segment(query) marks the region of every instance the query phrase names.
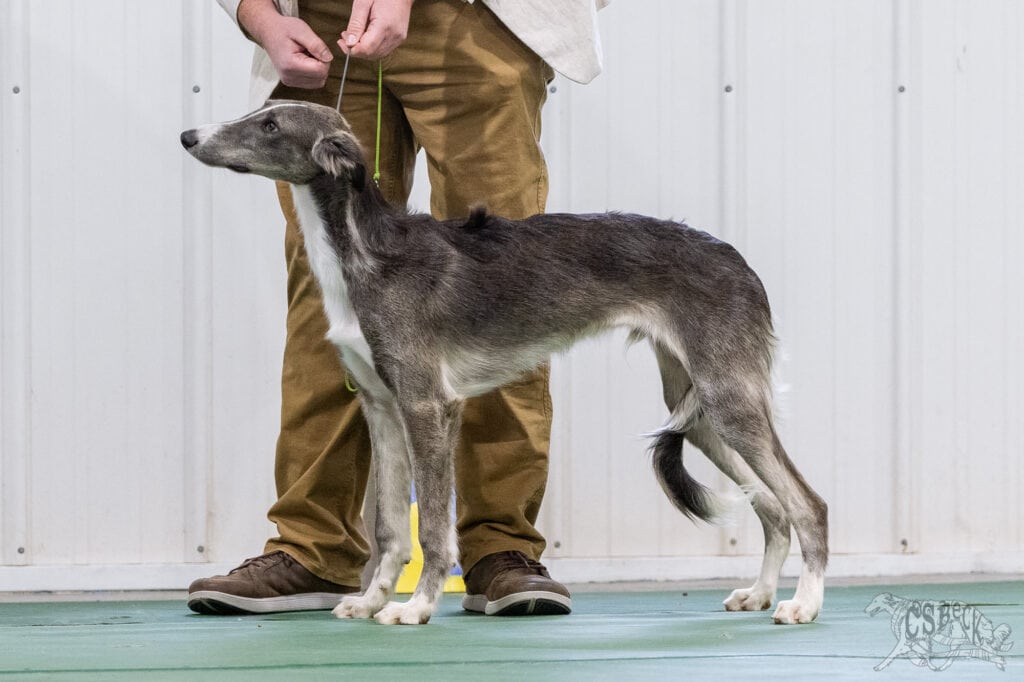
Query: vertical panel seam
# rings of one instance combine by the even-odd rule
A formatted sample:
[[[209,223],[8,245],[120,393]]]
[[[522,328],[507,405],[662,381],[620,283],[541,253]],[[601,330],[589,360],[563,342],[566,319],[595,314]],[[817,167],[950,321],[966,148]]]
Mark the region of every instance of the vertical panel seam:
[[[28,199],[31,194],[30,158],[27,150],[31,123],[29,112],[31,89],[28,79],[29,52],[24,48],[27,38],[29,9],[28,0],[7,4],[4,35],[3,64],[4,111],[3,128],[0,132],[3,148],[2,204],[0,210],[4,232],[0,236],[0,289],[0,434],[0,510],[3,514],[0,529],[0,560],[7,565],[22,565],[30,563],[32,554],[29,531],[29,454],[31,447],[31,207]]]
[[[185,518],[183,556],[185,561],[206,561],[208,556],[208,524],[211,490],[213,398],[212,393],[213,314],[212,289],[212,193],[210,172],[196,164],[184,164],[183,169],[184,206],[182,231],[183,247],[183,296],[182,300],[183,366],[183,506]],[[196,0],[183,4],[183,46],[182,117],[189,127],[210,118],[211,40],[210,9]]]
[[[729,241],[739,248],[743,246],[736,219],[736,180],[737,176],[736,143],[736,99],[738,90],[734,82],[736,78],[736,67],[737,15],[736,0],[723,0],[720,6],[719,82],[720,120],[720,145],[721,163],[720,170],[721,232],[725,240]]]
[[[893,539],[895,552],[911,552],[917,550],[918,536],[916,529],[916,493],[913,483],[916,452],[914,396],[918,386],[917,370],[912,360],[915,355],[914,340],[917,311],[915,306],[916,278],[910,206],[911,180],[909,166],[910,145],[909,98],[919,94],[910,79],[910,49],[911,13],[908,0],[896,0],[893,7],[894,82],[889,84],[893,105],[893,227],[895,259],[894,288],[895,331],[893,348],[896,391],[893,430],[896,450],[894,463],[896,535]]]
[[[719,78],[716,96],[719,102],[719,163],[720,233],[725,241],[732,243],[738,249],[745,251],[745,240],[740,232],[737,221],[737,147],[736,130],[737,126],[736,99],[740,90],[737,82],[737,11],[736,0],[723,0],[719,7]],[[718,529],[719,555],[736,554],[729,542],[736,530],[722,527]],[[716,477],[716,488],[721,491],[727,488],[728,478],[720,472]]]

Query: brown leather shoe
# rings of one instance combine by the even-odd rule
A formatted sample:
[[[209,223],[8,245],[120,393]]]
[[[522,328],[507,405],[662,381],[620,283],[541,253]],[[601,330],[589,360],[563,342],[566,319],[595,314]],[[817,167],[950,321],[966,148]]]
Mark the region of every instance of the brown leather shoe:
[[[283,551],[276,551],[246,560],[225,576],[215,576],[196,580],[189,586],[188,607],[197,613],[211,615],[244,614],[333,609],[339,602],[342,595],[358,592],[360,588],[341,585],[320,579]]]
[[[571,612],[570,594],[564,586],[551,578],[546,568],[541,564],[526,557],[523,553],[516,551],[506,551],[485,556],[465,576],[466,593],[462,603],[464,609],[491,615],[511,616],[516,615],[563,615]]]

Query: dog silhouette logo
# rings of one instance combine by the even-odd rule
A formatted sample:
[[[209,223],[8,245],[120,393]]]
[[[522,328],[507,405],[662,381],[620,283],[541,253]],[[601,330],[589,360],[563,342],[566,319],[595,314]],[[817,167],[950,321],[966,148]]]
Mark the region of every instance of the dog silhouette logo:
[[[1012,629],[1005,623],[996,626],[974,605],[956,601],[914,600],[896,596],[890,593],[883,593],[876,596],[864,610],[870,617],[883,610],[890,614],[890,626],[898,643],[884,660],[873,668],[877,671],[884,669],[896,658],[907,658],[915,665],[937,671],[946,670],[957,658],[972,658],[991,662],[1004,671],[1006,662],[1003,656],[1014,644],[1008,639]]]

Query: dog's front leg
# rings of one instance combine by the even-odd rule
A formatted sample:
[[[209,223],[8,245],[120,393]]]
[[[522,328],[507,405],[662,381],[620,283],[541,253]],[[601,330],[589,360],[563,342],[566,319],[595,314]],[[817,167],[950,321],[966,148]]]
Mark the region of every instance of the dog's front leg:
[[[370,431],[373,464],[377,485],[375,537],[380,555],[379,561],[366,591],[361,595],[344,597],[332,613],[340,618],[372,618],[387,606],[394,593],[394,588],[404,565],[411,559],[411,546],[409,532],[409,497],[411,490],[411,469],[404,426],[396,403],[392,397],[375,396],[364,388],[362,393],[363,409]]]
[[[375,616],[378,622],[389,624],[425,624],[434,612],[443,591],[444,582],[456,560],[453,549],[453,531],[450,513],[454,454],[461,417],[461,401],[447,402],[434,399],[403,401],[402,410],[410,447],[420,519],[419,536],[424,558],[421,576],[413,595],[405,604],[390,603]]]

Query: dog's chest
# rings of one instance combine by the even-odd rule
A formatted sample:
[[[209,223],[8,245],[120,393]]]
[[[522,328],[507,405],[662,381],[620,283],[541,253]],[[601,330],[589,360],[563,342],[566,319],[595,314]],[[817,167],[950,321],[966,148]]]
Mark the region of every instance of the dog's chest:
[[[345,354],[354,353],[369,367],[373,367],[372,356],[351,303],[343,273],[342,262],[331,243],[314,198],[308,187],[292,185],[291,189],[297,217],[300,225],[310,266],[321,288],[325,311],[329,324],[328,339],[341,348]]]

